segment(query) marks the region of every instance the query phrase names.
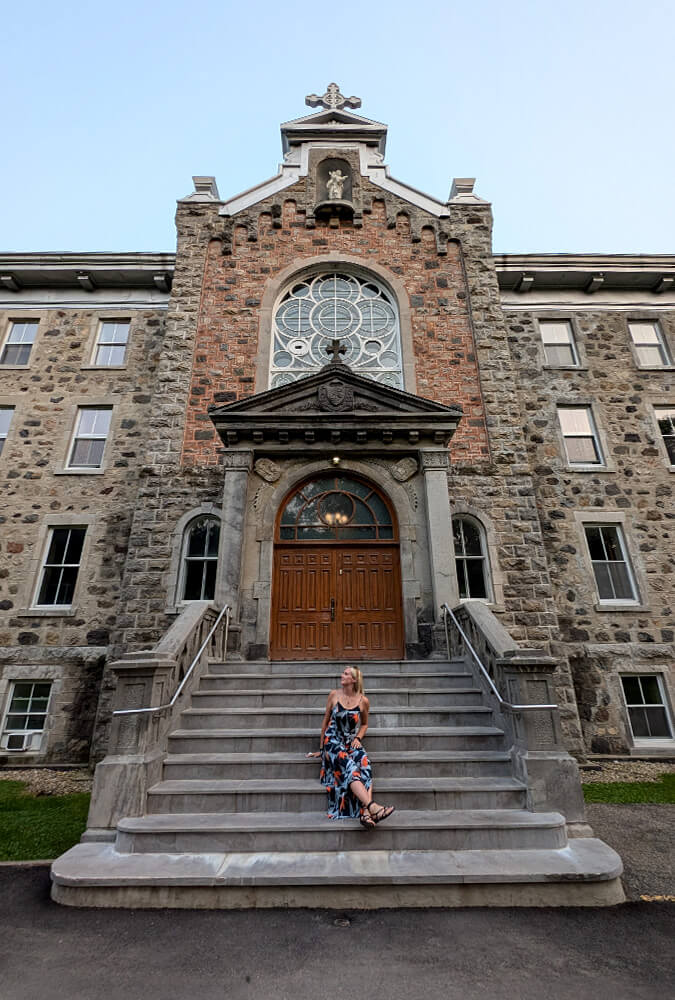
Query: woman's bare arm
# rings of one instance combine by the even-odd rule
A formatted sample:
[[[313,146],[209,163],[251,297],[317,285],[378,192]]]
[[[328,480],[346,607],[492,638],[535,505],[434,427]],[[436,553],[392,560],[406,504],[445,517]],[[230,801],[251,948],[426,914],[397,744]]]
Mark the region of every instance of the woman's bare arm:
[[[369,704],[368,698],[363,695],[361,702],[361,725],[356,735],[355,739],[360,743],[362,743],[368,728]]]
[[[324,739],[326,730],[329,724],[333,708],[337,700],[338,696],[337,690],[332,690],[329,694],[326,705],[325,713],[323,718],[320,736],[320,747],[323,748]],[[319,751],[310,753],[306,756],[317,757],[321,755],[321,748]]]

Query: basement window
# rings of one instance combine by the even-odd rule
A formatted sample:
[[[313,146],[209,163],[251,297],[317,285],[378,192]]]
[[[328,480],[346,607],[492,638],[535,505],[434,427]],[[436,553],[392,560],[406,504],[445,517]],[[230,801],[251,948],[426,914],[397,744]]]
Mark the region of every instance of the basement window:
[[[46,722],[52,682],[33,682],[15,681],[11,687],[9,705],[0,740],[0,748],[7,751],[22,752],[31,752],[39,749]]]

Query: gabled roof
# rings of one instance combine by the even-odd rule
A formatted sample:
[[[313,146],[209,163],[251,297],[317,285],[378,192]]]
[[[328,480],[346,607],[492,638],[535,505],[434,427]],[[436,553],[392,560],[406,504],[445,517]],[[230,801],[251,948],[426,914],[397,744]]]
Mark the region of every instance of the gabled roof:
[[[294,444],[304,451],[338,449],[341,444],[348,444],[351,451],[381,451],[383,445],[395,450],[407,450],[425,445],[447,446],[462,416],[462,406],[441,404],[382,384],[357,374],[344,364],[331,362],[311,376],[212,410],[210,416],[224,444],[229,448],[255,447],[263,452],[287,450]]]
[[[378,151],[384,156],[387,133],[386,125],[355,114],[346,110],[328,109],[281,124],[282,147],[285,156],[292,146],[308,140],[327,139],[362,141],[377,147]]]

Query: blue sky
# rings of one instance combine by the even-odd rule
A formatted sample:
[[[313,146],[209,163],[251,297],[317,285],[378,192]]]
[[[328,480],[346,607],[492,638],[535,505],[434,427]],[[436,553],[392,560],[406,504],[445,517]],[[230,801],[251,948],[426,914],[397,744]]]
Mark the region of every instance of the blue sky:
[[[192,174],[215,174],[222,196],[230,196],[276,173],[281,154],[278,125],[306,113],[304,95],[322,92],[332,79],[364,101],[360,114],[389,124],[387,160],[393,176],[445,200],[453,176],[477,176],[476,192],[493,203],[496,252],[554,252],[675,253],[673,48],[675,5],[671,0],[563,0],[559,2],[435,0],[370,4],[348,0],[269,2],[118,0],[114,5],[36,0],[4,11],[0,32],[4,37],[0,76],[3,97],[0,208],[0,250],[173,250],[175,199],[190,192]]]

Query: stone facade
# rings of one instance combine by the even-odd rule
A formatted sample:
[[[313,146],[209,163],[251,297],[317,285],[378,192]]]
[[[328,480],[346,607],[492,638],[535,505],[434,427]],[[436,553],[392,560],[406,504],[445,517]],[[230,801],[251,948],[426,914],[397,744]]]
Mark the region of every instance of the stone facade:
[[[277,178],[225,203],[210,178],[195,178],[195,192],[178,202],[176,255],[124,255],[115,262],[90,254],[63,264],[63,255],[2,256],[3,294],[0,333],[13,321],[36,318],[40,329],[27,368],[5,368],[0,406],[15,408],[0,463],[5,488],[0,549],[0,709],[5,716],[11,681],[53,680],[48,726],[38,752],[43,760],[80,760],[106,752],[113,679],[106,665],[126,652],[151,647],[163,636],[183,606],[179,586],[184,530],[192,517],[209,513],[222,521],[215,601],[236,607],[231,637],[235,655],[252,658],[268,655],[274,522],[280,504],[294,484],[340,460],[342,468],[376,481],[388,494],[399,518],[406,640],[409,656],[439,654],[439,602],[459,603],[451,538],[451,517],[469,517],[481,525],[490,577],[490,606],[515,643],[556,658],[554,682],[566,745],[574,752],[622,753],[633,748],[620,673],[659,674],[672,704],[673,621],[672,473],[654,416],[654,406],[675,406],[672,367],[640,371],[631,347],[627,319],[657,316],[673,351],[675,331],[674,259],[625,261],[492,256],[490,206],[474,195],[471,181],[456,181],[448,203],[438,202],[390,179],[382,164],[386,128],[344,112],[351,135],[337,134],[331,116],[322,113],[283,127],[285,161]],[[405,390],[417,397],[463,408],[462,418],[441,463],[411,438],[404,449],[371,439],[362,446],[298,444],[230,441],[216,414],[267,391],[273,309],[297,276],[338,270],[372,277],[389,289],[399,309]],[[583,530],[586,522],[621,524],[633,567],[640,600],[620,609],[599,606]],[[33,606],[50,526],[83,525],[88,528],[74,604],[58,613]],[[111,406],[113,415],[102,471],[71,474],[64,468],[78,405]],[[560,404],[591,406],[606,460],[602,468],[583,472],[568,465],[556,412]],[[545,366],[538,317],[573,319],[581,364],[560,370]],[[122,368],[96,368],[90,363],[98,324],[105,316],[131,320],[128,353]],[[341,200],[326,199],[325,164],[340,162],[348,177]]]

